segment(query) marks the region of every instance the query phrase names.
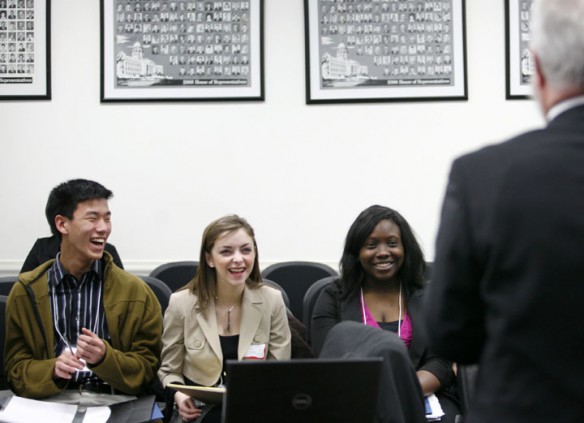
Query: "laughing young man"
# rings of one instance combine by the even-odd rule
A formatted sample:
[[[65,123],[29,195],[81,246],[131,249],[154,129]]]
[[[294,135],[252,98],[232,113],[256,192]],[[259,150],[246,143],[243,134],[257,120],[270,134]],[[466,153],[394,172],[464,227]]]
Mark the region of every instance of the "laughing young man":
[[[162,313],[156,297],[143,281],[119,268],[104,249],[111,230],[111,213],[107,204],[113,193],[95,181],[77,179],[62,183],[51,191],[45,211],[53,233],[60,238],[61,250],[55,260],[50,260],[31,271],[20,275],[8,298],[6,314],[6,331],[5,368],[10,386],[14,393],[20,396],[91,405],[114,403],[142,394],[155,380],[161,345]]]

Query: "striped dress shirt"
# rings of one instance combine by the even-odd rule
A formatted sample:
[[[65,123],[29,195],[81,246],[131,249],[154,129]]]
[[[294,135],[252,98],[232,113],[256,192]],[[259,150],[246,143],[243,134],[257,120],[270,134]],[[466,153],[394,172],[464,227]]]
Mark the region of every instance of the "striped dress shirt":
[[[80,281],[66,271],[60,264],[60,252],[48,274],[48,280],[49,294],[53,319],[53,325],[55,344],[55,356],[59,356],[66,349],[75,351],[78,337],[82,332],[82,328],[89,329],[102,339],[109,339],[109,334],[103,306],[103,283],[102,264],[100,260],[96,260],[89,271],[84,273]],[[86,370],[75,373],[72,380],[78,382],[92,376],[93,372]]]

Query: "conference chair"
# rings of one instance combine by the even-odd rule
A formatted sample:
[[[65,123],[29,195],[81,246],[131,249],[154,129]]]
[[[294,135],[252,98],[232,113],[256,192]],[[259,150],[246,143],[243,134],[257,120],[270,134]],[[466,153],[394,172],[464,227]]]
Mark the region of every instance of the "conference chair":
[[[175,262],[171,262],[160,265],[150,272],[149,276],[154,277],[162,281],[169,286],[172,292],[174,292],[185,285],[192,280],[196,273],[198,266],[198,261],[177,261]]]
[[[422,391],[417,379],[416,372],[410,360],[406,346],[400,338],[394,333],[369,326],[353,321],[342,321],[332,328],[326,338],[319,358],[323,359],[346,358],[368,358],[381,357],[383,360],[375,423],[426,423],[425,410]]]
[[[285,304],[288,309],[289,309],[290,303],[289,298],[285,290],[277,283],[271,280],[262,278],[262,283],[263,283],[267,285],[280,291],[282,295]]]
[[[303,299],[303,316],[302,320],[304,325],[306,328],[306,338],[309,343],[311,342],[311,327],[313,310],[317,300],[319,296],[323,289],[335,280],[338,276],[329,276],[324,278],[320,279],[311,285],[306,292]]]
[[[458,395],[459,397],[462,416],[466,416],[472,403],[474,396],[477,374],[478,376],[479,367],[477,363],[472,365],[457,365],[457,373]],[[465,421],[463,417],[462,422]]]
[[[0,295],[0,390],[5,390],[9,389],[4,370],[4,360],[3,356],[4,352],[5,332],[5,318],[7,295]]]
[[[155,294],[160,304],[162,311],[163,316],[165,311],[168,306],[169,301],[172,291],[165,283],[158,279],[154,277],[150,276],[145,276],[141,275],[140,277],[152,290]]]
[[[18,276],[6,276],[4,277],[0,277],[0,295],[3,295],[8,296],[13,285],[17,282],[18,278]]]
[[[329,266],[321,263],[305,261],[291,261],[273,264],[269,266],[262,271],[262,278],[266,278],[277,282],[286,292],[290,301],[290,310],[297,319],[302,320],[303,316],[302,312],[304,295],[309,287],[316,281],[325,277],[338,275],[338,272]]]
[[[285,290],[277,283],[271,280],[262,278],[262,283],[278,290],[281,292],[287,311],[288,322],[291,332],[291,336],[292,358],[313,358],[313,353],[306,339],[306,330],[302,322],[294,317],[289,308],[290,304],[288,296]]]

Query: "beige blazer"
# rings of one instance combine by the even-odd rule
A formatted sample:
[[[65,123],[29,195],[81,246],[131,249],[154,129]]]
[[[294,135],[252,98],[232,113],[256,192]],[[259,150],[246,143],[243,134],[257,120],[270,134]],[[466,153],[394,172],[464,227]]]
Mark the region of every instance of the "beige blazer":
[[[221,375],[223,358],[217,325],[214,300],[210,302],[206,319],[198,306],[197,297],[188,290],[183,290],[172,294],[163,322],[161,365],[157,375],[165,388],[170,383],[184,383],[183,375],[195,383],[206,386],[211,386],[218,382]],[[291,355],[291,336],[287,316],[287,311],[280,292],[273,288],[263,285],[257,289],[245,288],[242,303],[242,313],[238,349],[238,359],[242,360],[250,356],[258,357],[258,351],[266,351],[261,359],[289,359]]]

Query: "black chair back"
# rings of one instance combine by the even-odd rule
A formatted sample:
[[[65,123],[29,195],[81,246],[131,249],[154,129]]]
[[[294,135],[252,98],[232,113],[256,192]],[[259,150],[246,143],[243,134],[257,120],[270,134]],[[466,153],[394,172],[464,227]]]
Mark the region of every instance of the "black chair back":
[[[303,320],[303,301],[305,293],[312,284],[318,280],[330,276],[335,276],[339,273],[329,266],[321,263],[302,261],[291,261],[287,262],[277,263],[269,266],[262,271],[262,278],[273,280],[281,286],[287,292],[290,302],[290,310],[298,320]]]
[[[331,276],[323,278],[317,281],[309,287],[305,294],[303,301],[303,323],[306,328],[306,337],[309,344],[311,340],[311,331],[312,315],[314,307],[319,296],[323,289],[335,280],[338,276]]]
[[[0,295],[3,295],[8,296],[13,285],[17,282],[18,278],[18,276],[6,276],[4,277],[0,277]]]
[[[152,290],[157,297],[162,309],[162,315],[168,306],[169,300],[172,293],[171,289],[163,282],[160,280],[151,276],[139,276]]]
[[[457,365],[457,378],[458,392],[462,415],[466,416],[471,406],[474,395],[476,380],[478,374],[479,368],[478,364],[471,365]]]
[[[262,283],[263,283],[273,288],[278,289],[281,293],[285,304],[288,309],[289,309],[290,303],[289,298],[285,290],[277,283],[271,280],[262,278]]]
[[[5,330],[5,320],[6,306],[7,296],[3,295],[0,295],[0,390],[5,390],[9,389],[4,369],[4,358]]]
[[[196,273],[198,266],[198,261],[177,261],[175,262],[171,262],[160,265],[150,272],[149,276],[154,277],[162,281],[174,292],[185,285],[192,280]]]

